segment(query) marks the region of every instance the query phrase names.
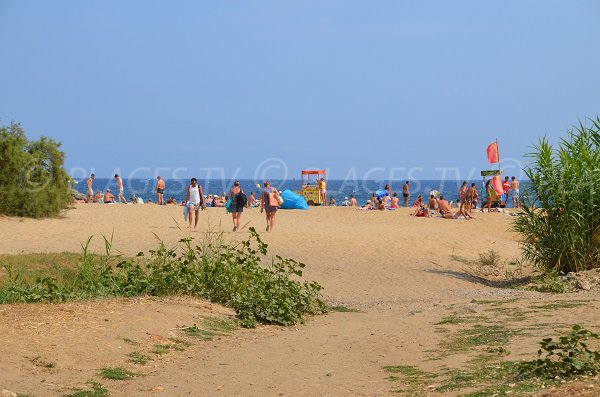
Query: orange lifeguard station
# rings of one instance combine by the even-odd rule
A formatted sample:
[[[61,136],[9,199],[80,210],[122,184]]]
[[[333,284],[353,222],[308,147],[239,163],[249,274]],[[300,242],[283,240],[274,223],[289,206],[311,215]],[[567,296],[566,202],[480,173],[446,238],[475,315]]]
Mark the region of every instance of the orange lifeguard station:
[[[326,178],[326,170],[301,170],[302,182],[302,189],[301,194],[305,199],[308,205],[321,205],[326,204],[321,202],[321,198],[319,192],[318,185],[321,178]],[[312,184],[311,181],[311,176],[312,178]]]

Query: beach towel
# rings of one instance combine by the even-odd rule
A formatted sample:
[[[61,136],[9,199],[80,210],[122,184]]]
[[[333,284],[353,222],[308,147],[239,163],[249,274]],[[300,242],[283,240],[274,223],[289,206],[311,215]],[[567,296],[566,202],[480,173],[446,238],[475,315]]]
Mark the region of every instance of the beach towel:
[[[225,205],[225,210],[226,208],[227,213],[231,213],[231,209],[232,199],[231,196],[227,201]]]

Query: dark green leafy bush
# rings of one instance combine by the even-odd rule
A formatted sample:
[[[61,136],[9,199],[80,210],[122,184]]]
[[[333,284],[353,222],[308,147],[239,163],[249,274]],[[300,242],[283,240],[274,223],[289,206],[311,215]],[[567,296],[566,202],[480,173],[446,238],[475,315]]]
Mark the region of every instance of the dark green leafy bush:
[[[600,262],[600,117],[590,121],[591,127],[586,127],[581,123],[573,130],[568,132],[567,138],[560,141],[556,149],[543,137],[533,152],[528,155],[533,162],[524,170],[531,182],[529,191],[522,195],[522,215],[515,220],[515,228],[523,237],[522,248],[525,257],[544,271],[554,271],[560,273],[585,270],[598,267]]]
[[[58,215],[71,201],[69,179],[63,167],[64,155],[59,149],[60,144],[54,140],[44,137],[37,141],[28,141],[21,126],[17,123],[12,123],[7,127],[0,127],[0,214],[38,218]]]
[[[540,344],[541,347],[538,352],[538,357],[536,360],[523,362],[519,364],[519,372],[521,376],[553,379],[557,378],[562,379],[580,375],[592,375],[598,373],[600,366],[600,352],[591,350],[588,345],[588,339],[600,339],[599,335],[581,327],[580,325],[574,325],[570,334],[566,336],[561,336],[556,342],[551,338],[544,338]]]
[[[83,255],[77,271],[70,277],[59,281],[52,277],[39,277],[28,281],[9,267],[9,281],[0,287],[0,303],[27,302],[57,302],[106,296],[135,296],[148,295],[155,296],[185,294],[201,297],[234,308],[244,326],[254,326],[257,322],[289,325],[302,321],[304,315],[325,312],[325,306],[320,298],[321,286],[315,282],[300,281],[304,264],[291,259],[277,256],[266,262],[267,244],[261,241],[254,228],[250,228],[250,238],[236,245],[224,243],[221,234],[205,233],[205,241],[195,247],[191,238],[182,239],[177,248],[168,248],[162,243],[147,256],[141,253],[136,258],[128,259],[111,255],[112,242],[105,238],[106,250],[105,255],[92,255],[87,251],[91,237],[83,247]]]

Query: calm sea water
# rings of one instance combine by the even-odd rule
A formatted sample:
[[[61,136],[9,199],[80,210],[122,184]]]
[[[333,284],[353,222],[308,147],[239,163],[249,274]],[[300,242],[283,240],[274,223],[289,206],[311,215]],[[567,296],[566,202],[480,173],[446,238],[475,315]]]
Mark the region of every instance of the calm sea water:
[[[370,198],[371,194],[377,190],[382,190],[387,182],[370,180],[360,181],[327,180],[327,187],[328,197],[333,196],[339,204],[347,197],[353,194],[361,205]],[[424,198],[428,197],[430,191],[437,190],[449,200],[457,201],[458,190],[463,181],[447,180],[422,180],[420,181],[411,181],[411,203],[420,193]],[[149,198],[156,199],[154,192],[157,179],[124,179],[125,196],[127,200],[134,193],[145,200]],[[198,182],[203,186],[204,194],[222,194],[229,191],[233,184],[233,180],[210,179]],[[185,187],[189,184],[189,180],[167,179],[166,183],[165,200],[173,195],[179,202],[185,199]],[[115,179],[95,178],[93,185],[94,192],[98,190],[103,192],[108,188],[116,196],[117,188]],[[281,190],[289,189],[294,191],[301,190],[301,180],[289,180],[285,181],[271,180],[272,185]],[[257,194],[260,190],[257,186],[258,181],[240,179],[240,184],[247,194],[253,191]],[[402,197],[402,188],[405,181],[395,181],[391,183],[392,192],[397,192],[399,197]],[[81,180],[74,187],[77,191],[86,194],[86,180]],[[469,185],[473,182],[477,183],[481,198],[482,182],[480,178],[479,180],[468,181]],[[521,191],[526,187],[526,182],[521,182]]]

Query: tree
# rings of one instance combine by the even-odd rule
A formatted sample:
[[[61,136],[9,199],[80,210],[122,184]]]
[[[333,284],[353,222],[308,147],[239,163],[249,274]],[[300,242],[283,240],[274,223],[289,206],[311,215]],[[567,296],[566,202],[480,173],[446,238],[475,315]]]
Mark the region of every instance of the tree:
[[[61,144],[49,138],[43,137],[36,141],[28,141],[22,128],[19,123],[12,123],[8,126],[0,126],[0,214],[38,218],[58,215],[69,203],[72,199],[70,193],[69,178],[63,167],[64,159],[64,154],[59,148]]]

